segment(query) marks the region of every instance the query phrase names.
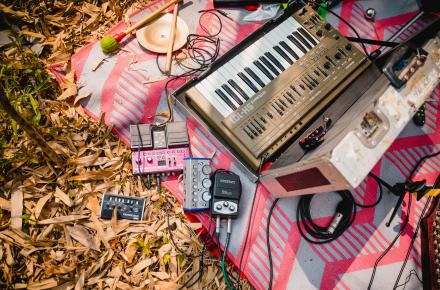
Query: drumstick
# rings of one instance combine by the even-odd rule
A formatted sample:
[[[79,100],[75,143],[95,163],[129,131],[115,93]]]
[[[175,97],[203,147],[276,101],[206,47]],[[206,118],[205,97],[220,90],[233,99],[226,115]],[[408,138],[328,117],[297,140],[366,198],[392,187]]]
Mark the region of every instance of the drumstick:
[[[166,57],[166,61],[165,70],[164,68],[165,73],[169,73],[171,71],[172,57],[175,39],[176,34],[176,30],[177,16],[179,6],[178,2],[174,7],[172,22],[171,26],[170,33],[168,48]]]
[[[119,42],[121,42],[124,37],[133,31],[145,25],[155,19],[162,14],[163,11],[182,0],[172,0],[160,7],[152,13],[142,19],[132,26],[127,28],[125,31],[121,32],[116,35],[112,36],[113,35],[108,35],[104,36],[100,43],[102,49],[104,53],[111,53],[115,51],[119,48]]]

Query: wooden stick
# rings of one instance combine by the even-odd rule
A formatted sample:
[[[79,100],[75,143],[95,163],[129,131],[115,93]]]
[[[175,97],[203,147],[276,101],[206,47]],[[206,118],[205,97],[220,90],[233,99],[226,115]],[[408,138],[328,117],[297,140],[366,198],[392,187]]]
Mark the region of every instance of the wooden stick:
[[[157,17],[164,11],[168,8],[177,3],[181,1],[182,0],[171,0],[171,1],[167,3],[160,7],[152,13],[147,16],[139,21],[137,23],[130,27],[125,30],[125,34],[128,34],[144,25],[153,20]]]
[[[170,34],[168,47],[166,59],[166,63],[164,71],[167,73],[171,72],[172,57],[175,39],[176,35],[176,31],[177,15],[179,6],[177,2],[174,8],[172,22],[170,30]]]

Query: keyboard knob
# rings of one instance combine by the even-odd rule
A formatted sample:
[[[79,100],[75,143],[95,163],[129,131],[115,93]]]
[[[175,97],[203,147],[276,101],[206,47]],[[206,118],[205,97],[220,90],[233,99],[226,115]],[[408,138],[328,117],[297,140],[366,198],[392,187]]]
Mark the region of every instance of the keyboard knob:
[[[331,25],[328,23],[326,23],[324,27],[326,30],[330,30],[331,29]]]
[[[316,33],[316,34],[318,37],[322,37],[323,35],[323,31],[322,30],[318,30]]]
[[[334,57],[336,58],[334,59],[340,60],[342,57],[341,53],[337,52]]]
[[[349,51],[352,49],[352,45],[351,44],[347,44],[345,47],[346,50]]]
[[[328,62],[324,63],[324,68],[328,70],[329,68],[330,70],[330,64],[331,63]]]

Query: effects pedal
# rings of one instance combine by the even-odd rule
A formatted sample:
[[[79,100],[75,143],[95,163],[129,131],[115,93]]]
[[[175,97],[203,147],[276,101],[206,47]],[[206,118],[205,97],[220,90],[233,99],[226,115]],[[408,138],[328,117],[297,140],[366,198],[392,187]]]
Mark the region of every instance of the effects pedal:
[[[132,160],[133,174],[147,174],[147,187],[151,187],[151,177],[155,176],[159,191],[160,191],[160,176],[168,175],[183,171],[184,163],[184,159],[190,156],[189,138],[185,122],[172,122],[161,128],[156,127],[145,124],[130,125],[130,145],[132,152]]]
[[[210,187],[211,189],[212,182],[210,178],[210,174],[212,170],[209,158],[185,158],[185,165],[183,173],[184,179],[184,211],[198,211],[205,210],[209,208],[209,202],[211,198]]]
[[[117,219],[122,219],[133,220],[138,221],[143,220],[144,212],[145,200],[141,198],[119,195],[115,195],[108,193],[104,193],[103,198],[101,203],[100,216],[103,219],[111,219],[114,210],[116,210],[117,215]]]
[[[241,184],[239,176],[237,174],[227,171],[218,171],[214,176],[213,180],[213,184],[211,204],[210,209],[211,217],[219,217],[234,218],[238,217],[239,202],[241,195]]]

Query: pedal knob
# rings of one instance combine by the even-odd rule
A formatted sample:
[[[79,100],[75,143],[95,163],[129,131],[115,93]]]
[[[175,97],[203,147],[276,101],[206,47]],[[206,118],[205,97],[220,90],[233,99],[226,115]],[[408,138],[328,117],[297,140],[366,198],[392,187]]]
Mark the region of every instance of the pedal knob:
[[[210,188],[212,184],[211,180],[207,178],[205,179],[203,179],[202,184],[203,187],[206,188]]]
[[[223,204],[223,206],[228,207],[229,203],[226,201],[224,201]]]
[[[211,170],[211,166],[207,165],[204,165],[202,168],[202,170],[203,174],[207,174],[206,175],[210,174],[212,169]]]
[[[209,201],[211,198],[211,196],[209,192],[207,191],[202,194],[202,199],[205,201]],[[220,206],[221,208],[221,205]]]
[[[153,161],[152,157],[147,157],[147,161],[148,163],[152,163]]]

